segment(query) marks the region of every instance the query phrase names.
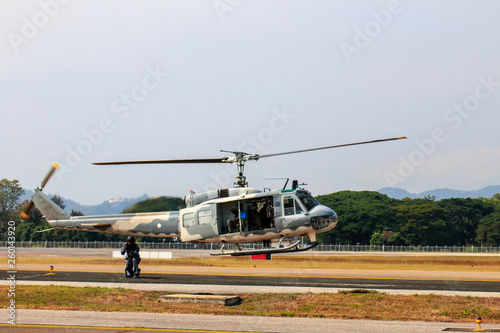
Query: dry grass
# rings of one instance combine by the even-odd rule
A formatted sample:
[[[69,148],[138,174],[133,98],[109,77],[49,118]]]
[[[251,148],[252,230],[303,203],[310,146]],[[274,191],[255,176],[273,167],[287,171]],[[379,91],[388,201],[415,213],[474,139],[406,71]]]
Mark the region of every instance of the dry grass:
[[[336,318],[355,319],[454,322],[473,322],[478,315],[491,324],[500,324],[500,298],[454,297],[430,295],[395,296],[371,292],[365,292],[310,294],[241,294],[243,301],[238,305],[230,307],[219,305],[164,303],[159,302],[160,292],[128,290],[122,289],[65,287],[61,286],[20,286],[16,286],[16,307],[22,309],[57,309],[74,310],[170,313],[227,315],[293,317]],[[7,286],[0,286],[0,304],[8,304]]]
[[[375,270],[400,270],[423,271],[450,271],[473,272],[500,272],[500,256],[469,256],[465,255],[459,256],[444,255],[380,256],[375,255],[357,256],[334,255],[329,256],[274,256],[272,261],[259,261],[259,268],[289,268],[312,269],[352,269]],[[187,266],[210,267],[249,267],[252,263],[248,257],[231,257],[217,258],[202,256],[191,258],[177,258],[173,260],[142,260],[141,266]],[[62,257],[56,257],[46,258],[17,256],[16,264],[69,264],[92,265],[123,265],[123,260],[119,259],[66,258]],[[0,263],[6,263],[7,258],[1,258]]]

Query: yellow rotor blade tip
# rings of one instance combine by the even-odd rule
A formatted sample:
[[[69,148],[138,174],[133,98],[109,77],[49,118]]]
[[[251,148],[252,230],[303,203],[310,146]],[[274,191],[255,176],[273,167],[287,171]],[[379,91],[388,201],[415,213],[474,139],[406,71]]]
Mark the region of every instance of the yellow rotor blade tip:
[[[23,218],[27,219],[29,217],[25,212],[21,212],[20,214]]]
[[[58,164],[54,162],[52,165],[54,168],[59,169],[59,165]]]

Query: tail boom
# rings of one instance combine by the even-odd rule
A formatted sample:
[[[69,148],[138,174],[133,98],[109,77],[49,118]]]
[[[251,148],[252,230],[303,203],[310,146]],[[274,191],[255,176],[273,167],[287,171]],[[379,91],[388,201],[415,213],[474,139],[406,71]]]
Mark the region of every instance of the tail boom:
[[[37,188],[32,198],[33,203],[40,211],[52,228],[57,229],[124,234],[129,234],[156,237],[178,237],[178,219],[179,213],[176,211],[168,212],[146,213],[124,214],[89,216],[71,216],[62,209],[53,201]]]
[[[74,216],[64,220],[46,220],[54,229],[60,229],[82,231],[99,232],[143,236],[170,238],[175,237],[179,237],[178,230],[178,211],[173,211],[169,212],[141,213],[90,216]]]

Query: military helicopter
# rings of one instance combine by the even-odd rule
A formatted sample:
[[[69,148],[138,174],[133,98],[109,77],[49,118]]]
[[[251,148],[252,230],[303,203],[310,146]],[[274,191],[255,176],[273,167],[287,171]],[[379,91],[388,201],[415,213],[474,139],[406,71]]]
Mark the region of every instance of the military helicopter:
[[[21,215],[26,219],[34,205],[38,208],[53,229],[59,229],[157,237],[175,237],[184,242],[223,243],[221,251],[211,255],[228,255],[235,256],[305,251],[317,246],[316,235],[333,229],[337,223],[337,215],[332,209],[320,204],[305,188],[299,188],[298,181],[293,181],[291,189],[284,188],[276,190],[261,190],[249,187],[244,174],[244,166],[247,161],[256,161],[263,158],[358,145],[406,139],[406,137],[391,138],[263,155],[221,150],[235,156],[218,158],[107,162],[92,163],[96,165],[160,164],[185,163],[236,163],[238,174],[233,188],[219,189],[198,193],[191,192],[183,198],[186,208],[176,211],[90,216],[70,216],[41,191],[59,166],[55,162]],[[239,244],[265,242],[266,248],[259,250],[242,250]],[[310,245],[300,245],[301,241],[296,239],[303,236],[309,236]],[[228,252],[224,248],[225,244],[236,244],[238,250]],[[278,247],[270,248],[270,242],[279,240]],[[281,244],[288,239],[288,245]]]

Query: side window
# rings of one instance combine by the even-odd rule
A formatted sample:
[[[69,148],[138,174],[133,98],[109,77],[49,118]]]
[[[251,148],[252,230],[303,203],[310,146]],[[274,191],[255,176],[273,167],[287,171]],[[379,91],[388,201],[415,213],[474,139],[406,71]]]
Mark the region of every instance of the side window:
[[[198,213],[198,221],[199,225],[203,225],[210,224],[212,220],[212,218],[211,211],[201,211],[199,212]]]
[[[187,228],[189,227],[193,227],[195,224],[195,217],[194,213],[188,213],[183,215],[183,226]]]
[[[295,199],[295,214],[302,214],[304,213],[303,210],[298,202]]]
[[[284,197],[283,200],[284,209],[285,213],[285,216],[289,215],[293,215],[295,214],[294,209],[294,201],[293,197]]]

